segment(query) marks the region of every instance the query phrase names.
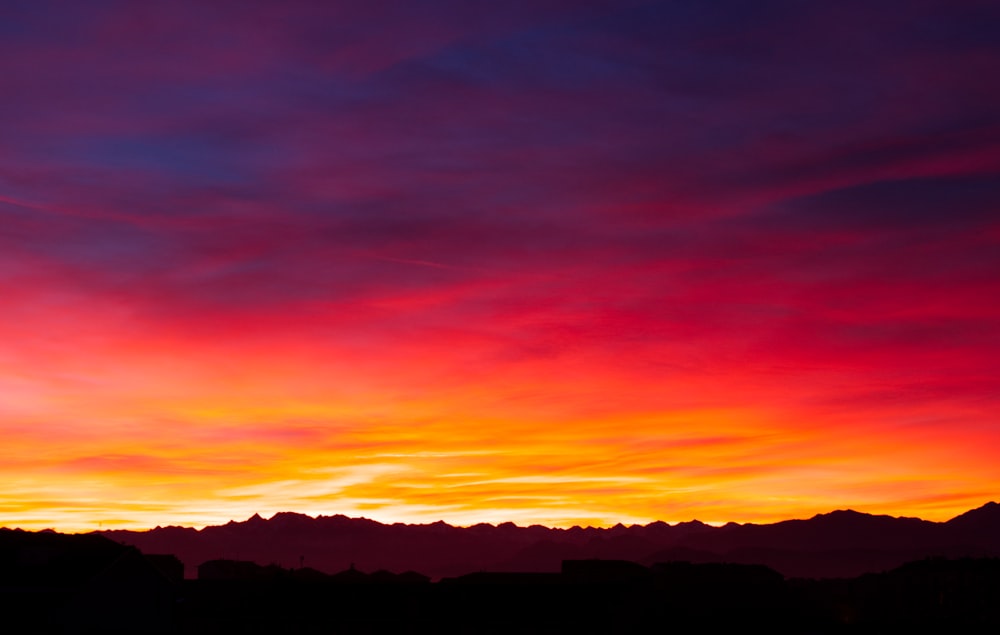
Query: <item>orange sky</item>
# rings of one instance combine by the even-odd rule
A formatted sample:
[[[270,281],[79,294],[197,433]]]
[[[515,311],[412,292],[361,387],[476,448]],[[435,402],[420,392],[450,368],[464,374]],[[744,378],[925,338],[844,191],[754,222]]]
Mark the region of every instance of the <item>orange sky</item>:
[[[70,531],[214,524],[282,511],[363,516],[386,522],[513,522],[563,526],[665,521],[777,521],[843,508],[943,520],[999,497],[1000,480],[1000,89],[996,84],[998,10],[974,3],[922,3],[902,11],[863,3],[713,10],[657,2],[511,3],[474,12],[442,0],[415,14],[406,3],[248,5],[237,14],[195,3],[12,9],[0,31],[0,421],[0,526]]]
[[[290,510],[316,515],[340,513],[386,521],[471,523],[508,521],[566,526],[699,519],[710,522],[770,521],[846,507],[943,520],[994,497],[990,485],[1000,478],[990,404],[959,396],[917,393],[924,371],[900,369],[894,361],[813,356],[814,362],[788,362],[789,354],[762,344],[752,355],[743,334],[608,342],[605,338],[571,332],[582,323],[536,325],[526,309],[523,331],[482,317],[464,326],[429,324],[367,344],[380,313],[406,303],[407,318],[419,323],[427,311],[459,311],[479,295],[472,289],[426,298],[425,310],[413,297],[384,297],[352,307],[366,322],[318,341],[311,328],[342,320],[321,307],[299,308],[263,330],[239,325],[183,329],[129,312],[112,298],[76,297],[68,290],[50,319],[0,320],[6,345],[0,370],[6,399],[3,407],[2,508],[6,525],[67,530],[180,524],[197,526]],[[520,335],[548,351],[525,351]],[[972,362],[962,357],[948,362],[953,370]],[[30,304],[44,306],[49,289]],[[568,331],[557,341],[549,329]]]

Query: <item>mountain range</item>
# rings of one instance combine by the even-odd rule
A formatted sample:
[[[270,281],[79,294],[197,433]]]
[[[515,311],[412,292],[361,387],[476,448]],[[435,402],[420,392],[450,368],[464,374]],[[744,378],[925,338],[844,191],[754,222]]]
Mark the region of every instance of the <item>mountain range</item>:
[[[189,578],[201,562],[219,559],[244,560],[293,568],[305,566],[332,574],[353,567],[363,571],[417,571],[436,579],[480,571],[556,572],[563,560],[618,559],[648,564],[673,561],[763,564],[790,578],[851,578],[865,573],[884,571],[910,561],[931,557],[1000,557],[1000,504],[992,502],[943,522],[839,510],[802,520],[790,520],[769,524],[728,524],[717,528],[697,521],[669,524],[662,522],[605,528],[550,528],[538,525],[523,527],[510,523],[456,527],[443,522],[427,524],[384,524],[368,519],[340,515],[312,517],[290,512],[279,513],[267,520],[255,514],[247,520],[199,529],[171,526],[142,531],[112,530],[97,532],[120,543],[136,546],[145,553],[171,553],[186,563]]]

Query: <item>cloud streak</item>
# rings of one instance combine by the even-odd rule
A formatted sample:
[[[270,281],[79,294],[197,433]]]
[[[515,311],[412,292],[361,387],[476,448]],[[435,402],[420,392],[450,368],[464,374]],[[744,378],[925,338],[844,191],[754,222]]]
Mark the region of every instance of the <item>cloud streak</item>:
[[[368,513],[379,519],[613,524],[621,520],[771,520],[847,506],[941,519],[962,511],[1000,482],[996,425],[1000,248],[1000,89],[987,80],[1000,65],[1000,12],[989,3],[789,3],[537,2],[478,7],[443,1],[413,4],[121,3],[13,5],[0,31],[0,374],[0,479],[0,524],[84,529],[102,521],[127,526],[215,522],[259,512]]]

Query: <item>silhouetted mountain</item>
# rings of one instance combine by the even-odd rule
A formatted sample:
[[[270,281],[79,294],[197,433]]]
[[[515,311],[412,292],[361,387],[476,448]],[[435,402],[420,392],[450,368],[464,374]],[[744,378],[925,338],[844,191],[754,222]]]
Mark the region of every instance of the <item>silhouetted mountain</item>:
[[[992,501],[983,506],[960,515],[950,520],[945,523],[952,535],[965,538],[969,542],[973,544],[979,544],[982,539],[1000,535],[1000,504]]]
[[[683,538],[682,545],[713,551],[725,551],[744,548],[766,548],[800,550],[897,549],[933,543],[940,524],[913,518],[870,515],[849,510],[839,510],[826,514],[819,514],[808,520],[790,520],[767,525],[746,524],[742,525],[730,524],[710,532],[703,532]]]
[[[498,525],[482,523],[464,529],[441,522],[421,525],[385,524],[362,518],[353,519],[341,515],[312,517],[293,513],[280,513],[267,520],[256,514],[247,520],[196,530],[170,526],[147,531],[105,531],[104,535],[147,552],[175,553],[188,565],[188,577],[193,577],[194,567],[212,559],[244,560],[290,568],[306,566],[331,574],[347,570],[353,562],[361,571],[421,571],[436,579],[480,571],[555,572],[564,560],[603,559],[631,560],[648,564],[670,561],[723,562],[766,565],[789,577],[846,577],[891,569],[905,562],[926,557],[1000,556],[1000,505],[993,502],[943,523],[840,510],[803,520],[791,520],[770,524],[736,524],[714,527],[695,521],[670,525],[659,521],[645,525],[556,529],[539,526],[520,527],[508,522]]]
[[[520,550],[507,559],[500,561],[488,567],[491,571],[508,572],[558,572],[564,560],[585,558],[587,553],[582,546],[570,543],[546,539],[531,544]]]

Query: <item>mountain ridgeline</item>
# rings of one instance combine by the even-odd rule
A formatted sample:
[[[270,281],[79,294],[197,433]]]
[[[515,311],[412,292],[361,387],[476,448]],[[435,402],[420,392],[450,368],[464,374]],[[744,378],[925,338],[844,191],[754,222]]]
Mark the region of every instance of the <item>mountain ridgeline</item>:
[[[890,569],[921,558],[1000,557],[1000,506],[994,501],[945,522],[867,514],[848,510],[821,514],[806,520],[791,520],[770,524],[728,524],[718,528],[695,521],[673,525],[658,521],[647,525],[559,529],[536,525],[522,528],[511,523],[455,527],[442,522],[420,525],[390,524],[339,515],[314,517],[293,513],[280,513],[267,520],[255,515],[245,521],[196,529],[170,526],[144,531],[113,530],[98,532],[117,542],[137,547],[144,553],[174,553],[187,565],[190,578],[199,564],[216,559],[242,560],[293,568],[307,567],[332,574],[356,566],[359,570],[417,571],[437,579],[479,571],[510,572],[558,572],[564,560],[594,559],[628,560],[646,565],[676,561],[699,563],[765,564],[788,578],[846,578]]]

